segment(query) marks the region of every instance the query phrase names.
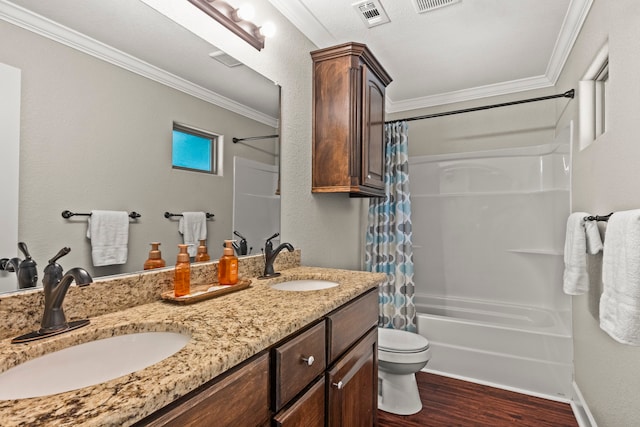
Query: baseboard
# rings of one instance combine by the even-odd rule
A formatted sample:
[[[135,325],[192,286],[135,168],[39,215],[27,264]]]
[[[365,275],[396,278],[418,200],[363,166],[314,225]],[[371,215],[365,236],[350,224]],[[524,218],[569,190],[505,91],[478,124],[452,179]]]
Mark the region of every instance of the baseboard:
[[[577,421],[580,427],[597,427],[597,424],[593,416],[590,411],[586,402],[582,394],[579,389],[578,385],[574,382],[572,383],[574,398],[571,403],[571,406]]]
[[[543,393],[533,391],[517,387],[510,386],[502,384],[461,375],[454,374],[433,369],[423,367],[422,372],[430,373],[447,377],[487,386],[500,389],[514,392],[531,396],[559,402],[571,404],[573,410],[573,403],[570,398]],[[580,427],[590,427],[588,424]],[[594,425],[591,427],[598,427]]]

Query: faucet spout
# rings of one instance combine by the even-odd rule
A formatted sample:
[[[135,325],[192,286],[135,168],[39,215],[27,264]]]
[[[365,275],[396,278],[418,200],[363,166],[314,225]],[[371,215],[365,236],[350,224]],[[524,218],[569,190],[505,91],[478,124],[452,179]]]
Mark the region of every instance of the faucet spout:
[[[43,282],[45,302],[45,307],[41,325],[40,333],[42,334],[60,330],[64,330],[69,327],[62,306],[65,297],[70,286],[73,281],[79,286],[85,286],[92,283],[92,277],[85,269],[77,267],[70,269],[67,273],[63,275],[63,270],[61,266],[55,262],[60,257],[71,251],[67,248],[63,248],[49,263],[44,272]]]
[[[276,258],[283,249],[287,249],[290,253],[294,251],[294,247],[289,243],[283,243],[274,249],[271,240],[279,235],[279,233],[276,233],[268,239],[265,245],[264,255],[265,259],[265,267],[263,275],[258,278],[263,279],[280,276],[280,273],[275,273],[273,264]]]

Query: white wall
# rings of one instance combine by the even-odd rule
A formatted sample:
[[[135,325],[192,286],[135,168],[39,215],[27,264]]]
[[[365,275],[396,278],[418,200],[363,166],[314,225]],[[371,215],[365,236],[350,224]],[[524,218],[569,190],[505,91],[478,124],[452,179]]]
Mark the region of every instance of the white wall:
[[[7,65],[0,62],[0,121],[0,175],[2,208],[0,210],[0,233],[3,237],[0,241],[0,258],[12,258],[18,255],[17,243],[18,239],[18,220],[19,180],[20,104],[21,73],[19,69]],[[0,292],[15,289],[17,278],[15,273],[0,271]]]
[[[585,23],[558,83],[559,88],[576,87],[599,50],[608,39],[609,51],[610,90],[608,99],[609,129],[582,152],[574,142],[572,189],[573,210],[604,214],[614,211],[640,208],[640,192],[637,187],[640,176],[640,145],[637,138],[640,112],[640,54],[638,48],[640,37],[640,3],[636,0],[596,0]],[[640,419],[640,407],[637,400],[640,395],[640,348],[617,343],[599,328],[599,323],[589,309],[593,299],[597,299],[601,284],[598,276],[592,277],[592,294],[573,298],[573,311],[575,380],[599,427],[637,426]],[[577,101],[564,108],[558,104],[558,127],[564,126],[568,121],[578,119]]]

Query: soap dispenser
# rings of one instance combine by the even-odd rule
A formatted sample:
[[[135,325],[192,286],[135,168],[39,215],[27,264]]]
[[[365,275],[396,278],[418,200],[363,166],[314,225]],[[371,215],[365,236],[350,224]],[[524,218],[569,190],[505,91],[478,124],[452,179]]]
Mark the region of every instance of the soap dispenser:
[[[157,268],[161,268],[166,266],[166,262],[162,259],[161,252],[159,249],[160,244],[161,243],[157,242],[150,243],[152,248],[149,253],[149,258],[145,261],[144,266],[144,270],[147,270]]]
[[[210,257],[207,251],[206,240],[200,240],[200,245],[199,245],[195,259],[196,262],[209,261],[210,261]]]
[[[179,297],[187,295],[190,293],[190,258],[187,251],[188,245],[186,244],[178,244],[179,252],[177,256],[177,261],[175,266],[174,287],[174,293],[175,297]]]
[[[238,281],[238,259],[234,254],[233,245],[233,240],[225,240],[225,246],[223,252],[223,256],[219,259],[218,270],[218,281],[220,285],[235,285]]]

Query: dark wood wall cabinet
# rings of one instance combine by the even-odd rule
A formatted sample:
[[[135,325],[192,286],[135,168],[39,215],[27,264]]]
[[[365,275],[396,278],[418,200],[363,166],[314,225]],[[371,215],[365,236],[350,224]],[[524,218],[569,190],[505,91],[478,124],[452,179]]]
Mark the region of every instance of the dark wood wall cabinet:
[[[385,149],[384,126],[385,91],[392,79],[364,44],[348,43],[311,52],[313,63],[313,125],[312,192],[330,192],[349,193],[354,196],[379,197],[384,195],[384,169]]]
[[[240,426],[319,427],[377,426],[377,343],[378,289],[372,289],[310,325],[195,390],[139,422],[134,426],[203,426],[236,427]]]

